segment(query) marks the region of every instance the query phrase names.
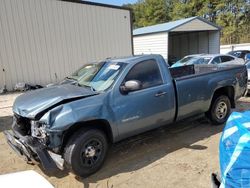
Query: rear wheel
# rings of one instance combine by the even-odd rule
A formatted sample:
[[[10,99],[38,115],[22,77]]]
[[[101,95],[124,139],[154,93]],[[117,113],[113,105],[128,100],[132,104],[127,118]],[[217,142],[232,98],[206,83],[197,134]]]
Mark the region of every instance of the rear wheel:
[[[213,124],[217,125],[222,124],[226,122],[229,115],[230,115],[231,107],[230,101],[228,97],[224,95],[220,95],[222,96],[215,97],[212,101],[212,103],[209,110],[206,114],[206,115],[210,120]]]
[[[83,129],[78,132],[72,136],[65,148],[64,157],[66,165],[71,171],[77,175],[82,177],[86,177],[94,173],[100,169],[106,157],[108,149],[108,144],[106,136],[101,130],[95,129]]]

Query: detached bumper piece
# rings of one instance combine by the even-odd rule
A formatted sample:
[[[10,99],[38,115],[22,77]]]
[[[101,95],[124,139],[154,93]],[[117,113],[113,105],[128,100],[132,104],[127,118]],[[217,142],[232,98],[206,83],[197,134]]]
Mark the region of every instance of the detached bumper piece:
[[[19,138],[14,132],[10,130],[11,131],[4,131],[4,133],[7,139],[7,143],[11,146],[14,151],[22,157],[28,162],[40,162],[45,171],[51,172],[55,172],[59,170],[53,159],[51,157],[46,149],[42,144],[32,137],[26,136]]]

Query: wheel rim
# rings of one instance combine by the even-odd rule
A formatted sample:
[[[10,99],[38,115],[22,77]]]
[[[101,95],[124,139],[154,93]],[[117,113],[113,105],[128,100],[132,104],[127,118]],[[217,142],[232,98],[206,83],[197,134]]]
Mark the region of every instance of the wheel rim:
[[[222,119],[226,117],[228,109],[227,104],[223,101],[222,101],[218,103],[216,107],[216,113],[215,111],[216,116],[218,119]]]
[[[84,145],[82,149],[81,156],[82,161],[84,166],[91,167],[93,166],[100,160],[103,149],[103,145],[101,141],[98,139],[89,139]]]

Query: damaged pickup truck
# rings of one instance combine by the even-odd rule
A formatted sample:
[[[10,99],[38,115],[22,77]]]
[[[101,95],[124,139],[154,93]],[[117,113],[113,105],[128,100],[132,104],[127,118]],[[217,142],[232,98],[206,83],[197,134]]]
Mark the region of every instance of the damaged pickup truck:
[[[114,143],[134,135],[191,117],[204,114],[210,119],[213,124],[223,124],[227,119],[230,113],[231,107],[235,107],[236,100],[245,94],[247,83],[247,70],[245,66],[192,66],[186,66],[174,68],[169,68],[161,55],[142,55],[122,58],[107,59],[101,62],[102,66],[98,71],[73,84],[59,85],[28,92],[18,97],[15,101],[13,107],[14,116],[12,130],[5,132],[9,145],[18,153],[30,161],[40,162],[45,170],[62,169],[66,167],[77,175],[85,177],[96,172],[102,165],[105,160],[109,146]]]

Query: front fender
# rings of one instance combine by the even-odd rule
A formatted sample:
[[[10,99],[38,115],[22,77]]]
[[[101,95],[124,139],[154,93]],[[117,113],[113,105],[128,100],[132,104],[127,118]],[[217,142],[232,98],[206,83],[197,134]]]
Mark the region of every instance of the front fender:
[[[97,97],[91,97],[91,100],[87,98],[88,99],[83,99],[64,104],[56,107],[46,113],[40,120],[40,121],[45,123],[47,126],[46,132],[47,130],[49,137],[49,147],[53,148],[60,147],[63,141],[63,136],[64,132],[74,125],[80,122],[84,122],[102,119],[107,121],[111,127],[113,136],[114,139],[118,134],[117,127],[115,126],[114,119],[113,111],[109,108],[108,101],[103,100],[103,98]]]

